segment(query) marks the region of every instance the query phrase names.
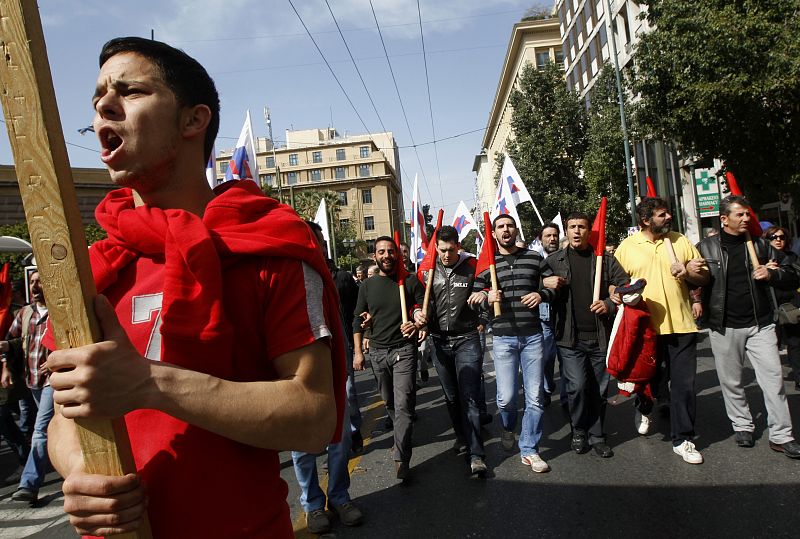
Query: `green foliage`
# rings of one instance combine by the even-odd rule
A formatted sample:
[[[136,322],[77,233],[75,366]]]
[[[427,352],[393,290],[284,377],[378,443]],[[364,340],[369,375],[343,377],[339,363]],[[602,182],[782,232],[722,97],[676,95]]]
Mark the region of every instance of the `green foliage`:
[[[295,209],[299,216],[306,220],[313,220],[319,207],[321,199],[325,198],[328,209],[333,226],[333,230],[336,246],[337,264],[342,265],[337,261],[347,256],[366,256],[367,247],[363,240],[358,240],[355,224],[355,218],[354,214],[347,218],[341,216],[341,210],[338,193],[331,191],[311,191],[305,190],[295,194]],[[342,219],[347,219],[346,223],[342,223]],[[349,261],[344,266],[349,268]]]
[[[587,201],[588,190],[580,175],[580,167],[587,143],[586,131],[587,121],[586,112],[577,94],[567,90],[562,73],[555,64],[549,63],[540,71],[529,63],[521,73],[518,88],[510,95],[510,103],[513,108],[511,123],[514,135],[507,144],[507,150],[544,219],[550,219],[560,211],[586,210],[588,205],[596,205]],[[530,204],[522,204],[518,208],[526,238],[533,238],[532,230],[540,225]],[[501,156],[497,170],[503,165]]]
[[[707,158],[720,157],[736,175],[745,191],[756,205],[774,197],[776,191],[788,185],[800,183],[800,11],[800,0],[643,0],[649,7],[647,18],[654,30],[642,36],[635,53],[636,70],[633,89],[642,96],[642,105],[636,121],[655,136],[677,141],[684,152]]]
[[[606,64],[591,89],[591,107],[588,114],[587,149],[583,159],[584,180],[588,191],[588,199],[595,207],[587,209],[587,213],[593,218],[601,197],[606,195],[608,203],[606,230],[608,242],[619,243],[627,234],[627,228],[630,224],[630,217],[627,176],[625,165],[624,138],[621,128],[615,70],[611,64]],[[626,104],[626,117],[629,111]]]

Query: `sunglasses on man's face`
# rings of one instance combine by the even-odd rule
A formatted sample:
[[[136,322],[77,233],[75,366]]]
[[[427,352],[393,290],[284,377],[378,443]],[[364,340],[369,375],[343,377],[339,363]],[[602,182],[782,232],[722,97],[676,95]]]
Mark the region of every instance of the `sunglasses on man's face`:
[[[786,240],[786,236],[784,235],[771,235],[770,237],[769,235],[769,240],[772,241],[777,240],[784,241]]]

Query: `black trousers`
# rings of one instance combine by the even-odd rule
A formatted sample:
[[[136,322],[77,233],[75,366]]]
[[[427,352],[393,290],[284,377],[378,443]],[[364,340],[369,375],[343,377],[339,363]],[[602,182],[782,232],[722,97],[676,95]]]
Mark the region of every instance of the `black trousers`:
[[[378,381],[380,394],[386,405],[387,411],[394,424],[394,440],[393,457],[395,461],[409,462],[412,454],[412,438],[413,426],[412,417],[415,411],[416,399],[415,382],[417,370],[417,345],[415,340],[395,347],[387,348],[370,347],[370,356]]]
[[[697,364],[697,356],[696,351],[697,333],[677,333],[657,336],[657,350],[659,362],[664,361],[667,370],[659,369],[655,377],[650,384],[652,389],[657,390],[664,376],[669,376],[671,437],[675,446],[682,444],[684,440],[691,439],[695,436],[696,404],[696,389],[695,384]],[[636,408],[643,414],[649,414],[653,407],[653,401],[636,397]]]
[[[597,341],[578,340],[575,347],[558,347],[562,372],[566,383],[566,389],[573,432],[587,434],[590,445],[606,440],[603,427],[607,401],[609,375],[606,370],[605,353],[600,347]]]

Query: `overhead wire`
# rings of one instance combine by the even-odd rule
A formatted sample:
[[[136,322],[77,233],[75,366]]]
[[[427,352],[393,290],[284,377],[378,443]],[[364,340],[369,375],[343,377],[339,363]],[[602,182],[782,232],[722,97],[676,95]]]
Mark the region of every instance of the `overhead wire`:
[[[436,136],[434,119],[433,115],[430,85],[425,47],[424,35],[421,12],[420,0],[417,0],[418,17],[424,64],[427,92],[432,132],[435,159],[437,170],[438,179],[440,191],[440,195],[442,203],[444,199],[442,186],[440,165],[438,153],[438,149],[436,143]]]

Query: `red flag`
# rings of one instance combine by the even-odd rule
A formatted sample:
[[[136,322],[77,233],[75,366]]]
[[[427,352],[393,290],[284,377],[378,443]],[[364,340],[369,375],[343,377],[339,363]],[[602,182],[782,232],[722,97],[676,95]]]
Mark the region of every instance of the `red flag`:
[[[607,201],[606,197],[602,197],[600,206],[598,210],[597,215],[592,225],[589,242],[594,248],[595,255],[598,257],[602,256],[605,250],[606,244],[606,219]]]
[[[441,208],[438,213],[436,227],[427,246],[424,258],[419,264],[417,268],[417,277],[424,286],[426,285],[423,275],[424,272],[429,271],[434,267],[437,257],[437,252],[436,248],[437,244],[437,238],[438,232],[442,225],[444,212]]]
[[[750,213],[751,217],[748,226],[748,231],[753,238],[762,237],[763,231],[761,228],[758,216],[751,206],[750,208]],[[732,172],[728,171],[726,173],[726,178],[730,191],[731,195],[736,196],[744,196],[744,195],[737,182]]]
[[[408,275],[408,272],[406,268],[401,254],[399,250],[400,248],[400,240],[399,231],[396,230],[394,233],[394,241],[398,250],[396,254],[396,277],[399,285],[404,285],[405,280]]]
[[[650,176],[646,176],[646,180],[647,188],[646,197],[653,198],[657,197],[658,196],[652,180]]]
[[[0,271],[0,339],[5,339],[5,336],[12,322],[10,306],[12,297],[12,284],[10,276],[10,268],[9,263],[5,263]]]
[[[484,220],[484,240],[481,251],[478,258],[475,274],[478,275],[489,268],[491,264],[495,264],[495,257],[496,245],[494,237],[492,235],[492,224],[488,212],[484,212],[483,216]]]

